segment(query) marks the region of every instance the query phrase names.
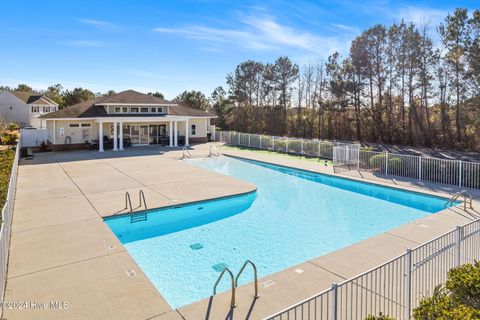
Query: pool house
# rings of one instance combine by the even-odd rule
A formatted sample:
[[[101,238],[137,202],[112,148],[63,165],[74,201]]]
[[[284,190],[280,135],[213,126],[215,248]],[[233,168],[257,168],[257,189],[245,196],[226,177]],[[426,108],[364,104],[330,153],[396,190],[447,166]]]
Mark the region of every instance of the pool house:
[[[210,136],[214,135],[215,127],[209,123],[215,116],[205,111],[187,107],[164,99],[134,91],[128,90],[109,96],[95,98],[57,111],[41,117],[48,132],[48,144],[52,150],[68,150],[89,148],[96,149],[101,152],[106,149],[123,150],[127,147],[157,144],[171,147],[188,146],[192,143],[207,142]]]

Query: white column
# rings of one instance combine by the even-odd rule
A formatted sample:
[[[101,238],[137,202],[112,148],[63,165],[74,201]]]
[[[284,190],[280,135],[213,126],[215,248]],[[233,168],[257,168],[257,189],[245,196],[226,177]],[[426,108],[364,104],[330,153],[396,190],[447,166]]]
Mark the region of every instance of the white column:
[[[123,150],[122,151],[124,150],[123,144],[124,146],[123,135],[123,122],[119,122],[120,127],[120,131],[119,134],[120,132],[119,142],[120,146],[119,144],[119,150]]]
[[[188,118],[185,122],[185,146],[188,147],[189,145],[189,122]]]
[[[177,147],[178,145],[178,121],[174,121],[174,146]]]
[[[113,151],[118,151],[118,143],[117,138],[118,140],[117,131],[117,122],[114,121],[113,124],[114,136]]]
[[[99,122],[99,152],[103,152],[104,151],[103,140],[103,123],[101,122]]]
[[[53,144],[56,144],[56,122],[57,121],[53,120]]]
[[[169,147],[172,147],[173,145],[173,125],[172,121],[169,121]]]

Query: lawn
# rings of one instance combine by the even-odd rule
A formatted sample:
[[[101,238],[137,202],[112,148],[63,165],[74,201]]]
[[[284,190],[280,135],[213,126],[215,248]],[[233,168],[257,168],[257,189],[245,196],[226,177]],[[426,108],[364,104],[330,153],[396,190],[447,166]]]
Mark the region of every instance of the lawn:
[[[15,158],[15,150],[11,149],[0,150],[0,208],[4,208],[3,207],[6,201],[8,190],[9,181],[13,163]]]
[[[223,148],[233,150],[247,150],[253,152],[255,152],[261,154],[267,154],[276,157],[281,157],[289,159],[294,159],[320,163],[324,164],[325,160],[328,166],[332,165],[332,161],[323,159],[321,159],[314,157],[310,157],[298,155],[296,155],[284,153],[274,151],[251,148],[236,146],[228,146],[226,145],[221,148]]]

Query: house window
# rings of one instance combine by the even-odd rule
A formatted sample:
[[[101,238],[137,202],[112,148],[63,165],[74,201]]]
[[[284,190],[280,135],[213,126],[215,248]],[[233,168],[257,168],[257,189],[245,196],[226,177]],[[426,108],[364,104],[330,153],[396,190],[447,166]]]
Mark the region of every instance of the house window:
[[[119,107],[115,107],[115,113],[121,113],[121,108]]]
[[[157,108],[158,113],[163,113],[163,109],[164,108],[161,107]]]
[[[191,135],[196,135],[196,126],[197,125],[193,124],[191,126]]]
[[[143,107],[141,109],[141,113],[148,113],[149,110],[147,109],[149,108]]]
[[[128,113],[128,108],[126,107],[122,107],[122,112],[124,113]]]
[[[138,113],[139,111],[140,110],[136,107],[133,107],[130,109],[131,113]]]
[[[39,112],[39,107],[37,106],[32,106],[32,112],[37,113]]]
[[[91,124],[89,123],[83,123],[82,122],[81,127],[91,127]]]
[[[156,113],[157,112],[157,108],[153,107],[150,109],[152,113]]]
[[[70,123],[69,126],[71,128],[78,128],[79,126],[79,124],[77,123]]]

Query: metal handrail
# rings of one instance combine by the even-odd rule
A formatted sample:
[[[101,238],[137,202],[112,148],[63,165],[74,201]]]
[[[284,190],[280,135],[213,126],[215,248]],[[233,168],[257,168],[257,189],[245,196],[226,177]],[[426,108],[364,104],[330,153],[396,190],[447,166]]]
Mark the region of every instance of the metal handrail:
[[[232,272],[227,268],[225,268],[220,274],[216,282],[215,283],[213,290],[213,295],[216,295],[216,289],[218,284],[222,278],[226,271],[230,275],[231,281],[231,293],[232,291],[231,300],[231,308],[235,308],[236,307],[235,298],[235,287],[236,289],[234,277]]]
[[[207,157],[216,156],[214,157],[219,157],[221,154],[218,150],[214,145],[210,145],[209,152],[209,153]]]
[[[130,208],[130,212],[134,211],[133,210],[131,202],[131,200],[129,192],[127,191],[125,194],[125,209],[126,209]]]
[[[473,210],[473,198],[470,192],[466,190],[463,190],[456,193],[446,202],[444,206],[446,208],[450,202],[451,205],[455,201],[461,196],[463,196],[464,200],[463,202],[464,206],[464,211],[467,211],[467,201],[469,205],[469,208]]]
[[[143,190],[140,190],[139,193],[139,207],[143,206],[142,205],[142,200],[143,198],[143,202],[144,204],[145,210],[147,210],[147,207],[145,197]]]
[[[184,146],[182,150],[182,155],[181,159],[190,158],[191,158],[191,154],[188,149],[188,148]]]
[[[258,284],[257,269],[254,263],[250,260],[246,260],[236,277],[235,280],[235,287],[238,287],[238,280],[240,276],[244,270],[247,265],[249,264],[252,266],[254,273],[254,283],[255,293],[254,297],[255,299],[259,298],[258,289]]]

